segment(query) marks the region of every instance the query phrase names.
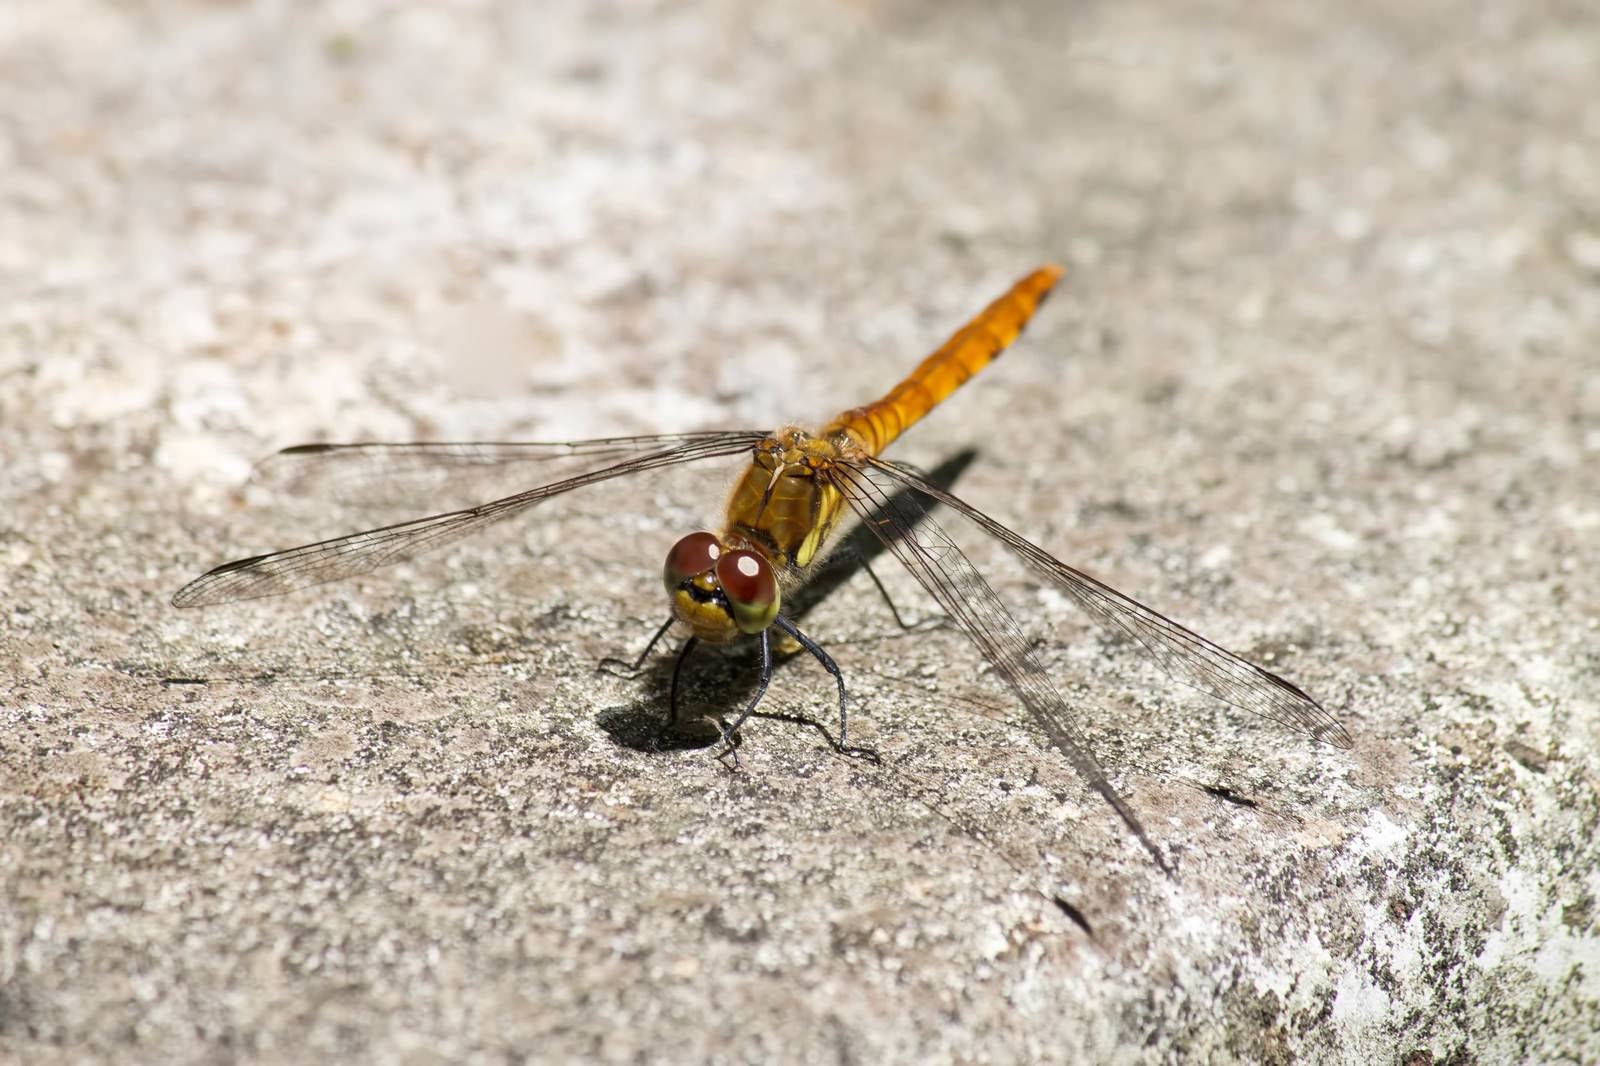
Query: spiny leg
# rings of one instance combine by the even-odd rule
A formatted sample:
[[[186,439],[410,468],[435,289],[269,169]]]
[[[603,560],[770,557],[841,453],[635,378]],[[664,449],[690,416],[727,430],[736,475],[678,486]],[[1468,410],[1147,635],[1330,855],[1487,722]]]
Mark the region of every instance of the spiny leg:
[[[905,632],[919,632],[941,627],[948,621],[944,615],[934,615],[909,623],[903,619],[887,589],[863,556],[859,561],[861,567],[875,586],[888,607],[896,623]]]
[[[758,642],[761,664],[758,685],[748,704],[731,727],[723,730],[723,739],[727,746],[719,755],[719,759],[735,752],[736,744],[735,736],[738,730],[756,709],[770,683],[773,663],[771,651],[770,629],[763,629],[758,635]]]
[[[665,732],[675,731],[678,724],[678,698],[679,681],[684,665],[693,649],[699,644],[699,638],[690,636],[676,658],[669,691],[669,714]]]
[[[631,664],[621,659],[609,656],[602,659],[597,666],[597,670],[613,674],[615,676],[631,677],[638,672],[655,647],[670,629],[675,620],[674,616],[669,615],[667,619],[655,632],[641,653]]]
[[[840,732],[835,747],[842,754],[864,757],[874,762],[882,762],[876,750],[866,747],[847,747],[847,697],[841,671],[830,655],[817,643],[798,629],[789,619],[779,614],[772,623],[780,628],[817,659],[836,681],[839,697]]]

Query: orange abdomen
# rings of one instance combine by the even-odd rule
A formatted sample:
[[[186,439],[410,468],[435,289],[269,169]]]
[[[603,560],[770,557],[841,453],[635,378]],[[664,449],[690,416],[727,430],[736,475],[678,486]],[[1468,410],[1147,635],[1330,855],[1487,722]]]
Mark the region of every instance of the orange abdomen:
[[[841,413],[819,434],[826,440],[845,430],[871,454],[879,454],[896,438],[1001,353],[1019,335],[1040,304],[1065,271],[1053,263],[1034,270],[965,325],[879,401]]]

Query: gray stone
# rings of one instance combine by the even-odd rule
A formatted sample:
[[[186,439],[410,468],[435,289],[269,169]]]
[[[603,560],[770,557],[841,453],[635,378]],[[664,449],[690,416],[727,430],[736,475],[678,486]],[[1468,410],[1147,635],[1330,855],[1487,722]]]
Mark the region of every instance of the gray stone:
[[[769,4],[98,4],[8,4],[0,36],[0,1061],[1121,1061],[1594,1062],[1600,1059],[1600,709],[1600,301],[1594,251],[1600,178],[1600,23],[1591,4]],[[246,485],[253,460],[308,439],[556,439],[823,419],[876,396],[1018,274],[1054,258],[1071,270],[1021,343],[897,445],[893,455],[932,468],[974,448],[955,490],[1065,558],[1297,681],[1343,718],[1357,745],[1339,752],[1183,691],[978,544],[973,554],[1033,633],[1094,747],[1179,873],[1163,877],[952,630],[901,634],[865,577],[850,576],[805,617],[851,684],[854,739],[881,752],[883,766],[838,756],[800,717],[834,730],[832,683],[806,656],[785,660],[732,768],[693,743],[652,751],[672,658],[630,680],[595,671],[603,656],[635,653],[663,614],[659,561],[676,534],[713,521],[736,464],[567,499],[438,554],[323,590],[198,612],[171,609],[173,590],[216,562],[451,506],[505,486],[464,479],[300,499]],[[731,708],[750,687],[749,652],[698,659],[687,698],[700,711]],[[878,567],[903,610],[925,617],[933,606],[886,558]]]

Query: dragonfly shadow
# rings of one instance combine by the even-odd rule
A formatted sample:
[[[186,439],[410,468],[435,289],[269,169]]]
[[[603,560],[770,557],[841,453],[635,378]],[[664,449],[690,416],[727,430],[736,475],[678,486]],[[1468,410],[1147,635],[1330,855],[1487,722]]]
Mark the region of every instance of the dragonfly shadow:
[[[883,542],[860,524],[852,528],[834,551],[818,564],[817,572],[785,598],[785,613],[793,620],[798,621],[847,581],[868,567],[887,550]],[[976,448],[967,448],[956,453],[932,470],[924,472],[924,476],[945,491],[950,491],[978,454]],[[913,490],[904,487],[890,497],[892,505],[909,500],[925,518],[926,507]]]
[[[677,644],[669,654],[660,654],[638,673],[646,691],[635,704],[603,710],[597,723],[621,746],[640,751],[663,751],[705,748],[720,743],[720,731],[709,723],[696,730],[696,719],[710,714],[730,721],[753,695],[760,680],[759,659],[753,641],[742,640],[724,650],[697,648],[683,668],[679,681],[680,728],[676,731],[664,729],[673,675],[678,666]],[[884,544],[859,523],[847,533],[830,554],[817,563],[805,582],[785,594],[784,614],[797,624],[829,596],[886,552]],[[976,448],[964,448],[924,474],[927,479],[948,492],[979,455]],[[807,724],[833,735],[824,725],[799,714],[757,711],[753,717]],[[800,651],[778,655],[779,665],[794,658],[814,665],[812,657]],[[890,498],[894,503],[914,492],[905,487]],[[892,615],[893,604],[886,604],[886,613]]]

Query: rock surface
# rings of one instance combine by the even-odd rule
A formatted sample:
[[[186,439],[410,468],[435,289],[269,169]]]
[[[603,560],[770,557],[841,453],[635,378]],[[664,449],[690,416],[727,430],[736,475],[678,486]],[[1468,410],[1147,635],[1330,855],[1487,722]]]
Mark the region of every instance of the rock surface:
[[[744,3],[59,3],[3,11],[0,21],[0,1035],[4,1061],[1126,1061],[1592,1062],[1600,1060],[1600,581],[1600,22],[1593,4]],[[712,521],[733,466],[564,501],[436,556],[308,594],[192,613],[167,606],[178,585],[216,562],[449,506],[490,486],[401,484],[375,498],[300,498],[241,488],[255,458],[300,440],[569,438],[821,419],[876,395],[1014,277],[1052,258],[1070,274],[1022,342],[895,450],[927,468],[974,450],[955,490],[1066,558],[1298,681],[1345,719],[1357,746],[1342,753],[1183,693],[1016,571],[993,570],[1081,715],[1080,725],[1179,873],[1163,878],[952,631],[902,634],[859,573],[806,616],[851,683],[854,734],[884,765],[838,757],[803,719],[834,729],[830,681],[804,658],[785,662],[733,768],[693,744],[653,751],[671,660],[629,679],[596,672],[601,657],[637,650],[662,615],[658,561],[677,533]],[[687,698],[715,710],[749,692],[749,656],[703,657]],[[878,569],[905,611],[932,607],[886,559]]]

